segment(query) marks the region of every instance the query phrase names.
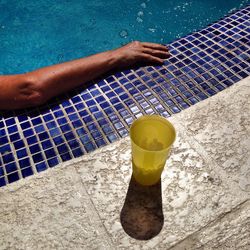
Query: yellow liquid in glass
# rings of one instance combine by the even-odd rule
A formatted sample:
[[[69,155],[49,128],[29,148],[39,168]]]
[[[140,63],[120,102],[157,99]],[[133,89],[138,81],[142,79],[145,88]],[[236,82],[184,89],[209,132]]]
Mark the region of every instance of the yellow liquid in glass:
[[[142,168],[138,167],[133,163],[132,162],[133,168],[133,175],[136,181],[142,185],[153,185],[157,183],[160,180],[162,171],[163,171],[164,165],[164,163],[161,167],[157,168],[150,169],[150,166],[152,166],[152,162],[148,162],[147,166],[145,166]]]

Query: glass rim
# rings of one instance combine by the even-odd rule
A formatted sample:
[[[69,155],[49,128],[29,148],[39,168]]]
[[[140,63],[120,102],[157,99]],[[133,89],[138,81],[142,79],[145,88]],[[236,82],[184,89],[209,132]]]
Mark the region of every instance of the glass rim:
[[[159,115],[155,114],[151,115],[143,115],[141,116],[133,122],[129,130],[129,133],[130,139],[132,142],[133,143],[143,151],[152,152],[156,152],[156,153],[168,150],[173,144],[175,142],[176,138],[176,132],[175,128],[172,123],[165,118]],[[143,120],[149,118],[155,118],[155,120],[159,120],[165,123],[172,129],[174,133],[172,142],[169,146],[164,148],[165,149],[159,150],[148,150],[141,147],[132,139],[131,132],[134,126],[135,128],[136,124],[136,123],[141,122],[139,121]]]

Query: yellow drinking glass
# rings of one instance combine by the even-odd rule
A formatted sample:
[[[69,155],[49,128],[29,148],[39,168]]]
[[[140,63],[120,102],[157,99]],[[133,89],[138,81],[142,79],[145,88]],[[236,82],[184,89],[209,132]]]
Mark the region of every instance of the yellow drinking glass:
[[[176,133],[175,129],[171,123],[164,118],[158,115],[145,115],[134,121],[130,129],[130,134],[132,150],[132,157],[133,175],[136,181],[142,185],[154,185],[159,181],[169,153],[170,148],[175,141]]]

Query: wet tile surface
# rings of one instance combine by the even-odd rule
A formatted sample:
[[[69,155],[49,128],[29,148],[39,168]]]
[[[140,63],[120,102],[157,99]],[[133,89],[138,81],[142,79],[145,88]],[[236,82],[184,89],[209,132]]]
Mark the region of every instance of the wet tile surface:
[[[198,32],[191,34],[173,42],[169,46],[172,57],[166,61],[163,66],[151,66],[128,70],[97,80],[56,99],[39,108],[7,113],[1,111],[0,120],[0,187],[53,167],[63,162],[79,157],[128,135],[128,130],[132,122],[142,114],[151,114],[155,113],[168,117],[188,108],[193,105],[212,96],[248,76],[250,72],[250,24],[249,20],[250,12],[250,5]]]

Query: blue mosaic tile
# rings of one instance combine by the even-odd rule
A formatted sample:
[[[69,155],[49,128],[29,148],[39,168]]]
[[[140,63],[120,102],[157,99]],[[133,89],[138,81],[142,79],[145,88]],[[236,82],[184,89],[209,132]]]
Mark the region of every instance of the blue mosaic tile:
[[[3,167],[0,167],[0,177],[3,177],[4,175],[4,171]],[[0,163],[2,166],[1,162]]]
[[[60,156],[63,162],[66,161],[71,160],[72,159],[72,155],[71,157],[70,153],[64,153],[66,154],[61,154]]]
[[[31,167],[27,168],[21,170],[22,176],[23,178],[27,177],[31,175],[33,175],[33,171]]]
[[[0,178],[0,187],[7,185],[6,184],[6,182],[4,178]]]
[[[41,172],[47,169],[46,163],[44,162],[40,162],[42,163],[39,163],[35,165],[36,167],[37,172]]]
[[[15,162],[11,162],[13,163],[9,163],[5,165],[5,170],[7,174],[14,172],[18,170],[18,168]]]
[[[128,136],[129,128],[133,121],[143,114],[152,114],[157,113],[166,118],[216,94],[240,80],[250,75],[250,5],[243,9],[235,12],[199,31],[188,35],[167,45],[172,56],[162,65],[141,67],[136,69],[125,70],[87,84],[84,88],[79,88],[73,91],[71,97],[62,96],[40,108],[4,113],[0,116],[0,187],[55,166],[62,162],[78,157],[113,142],[122,137]]]
[[[56,153],[54,149],[52,148],[50,149],[44,151],[44,152],[47,159],[49,159],[56,156]]]
[[[58,159],[58,157],[55,157],[50,159],[46,162],[48,162],[48,166],[51,167],[53,167],[59,164],[60,162]]]
[[[35,153],[37,154],[33,154],[32,157],[32,158],[34,162],[35,163],[39,162],[43,160],[43,156],[42,153]]]
[[[7,174],[8,183],[11,183],[16,181],[19,180],[19,176],[17,172],[13,173],[12,173],[8,175]]]
[[[28,167],[32,164],[31,163],[29,158],[24,158],[26,159],[22,159],[18,161],[20,168],[23,168]]]

